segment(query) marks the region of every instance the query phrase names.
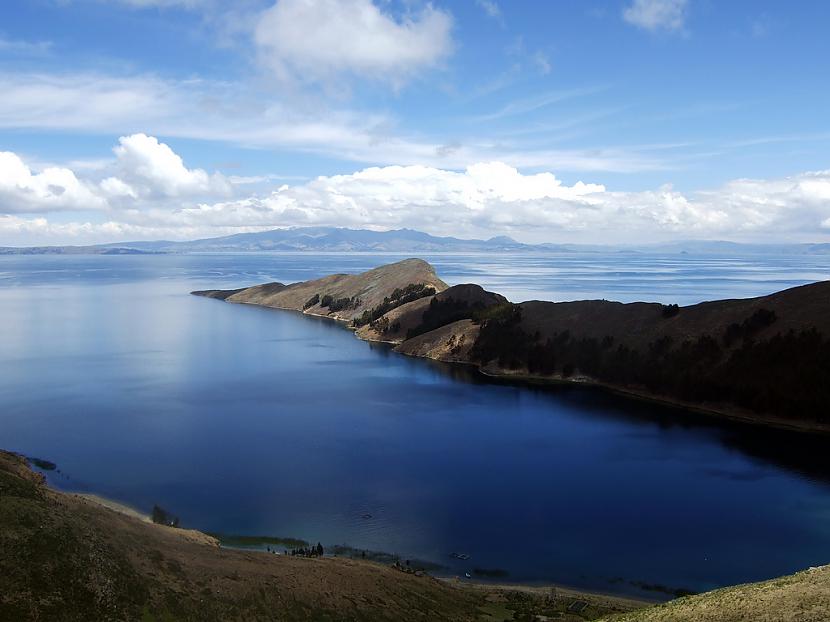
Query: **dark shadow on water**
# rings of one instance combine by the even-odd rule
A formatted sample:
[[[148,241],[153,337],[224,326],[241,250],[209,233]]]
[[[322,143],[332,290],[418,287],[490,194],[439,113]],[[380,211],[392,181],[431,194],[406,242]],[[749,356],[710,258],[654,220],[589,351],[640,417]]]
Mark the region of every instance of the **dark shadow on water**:
[[[417,359],[419,363],[429,366],[434,372],[450,378],[454,381],[477,385],[513,387],[579,410],[581,415],[607,420],[615,420],[650,428],[666,430],[679,429],[717,442],[729,450],[739,452],[762,463],[770,463],[816,483],[830,485],[830,435],[775,428],[723,418],[668,404],[657,404],[633,397],[616,394],[603,388],[562,384],[544,384],[519,379],[494,377],[481,374],[474,365],[445,363],[428,359]],[[724,472],[722,476],[750,480],[761,478],[763,474],[753,473],[739,474]]]
[[[400,357],[455,382],[491,387],[502,386],[521,390],[579,411],[580,415],[605,420],[614,420],[641,426],[644,432],[655,429],[669,431],[679,429],[712,442],[716,442],[731,451],[739,452],[763,464],[772,464],[816,483],[830,486],[830,436],[800,431],[766,427],[710,415],[668,404],[661,404],[634,397],[621,395],[599,387],[534,382],[515,378],[487,376],[479,372],[475,365],[443,362],[430,359],[406,356],[395,352],[393,345],[379,342],[364,342],[372,352],[382,357]],[[333,319],[277,309],[242,305],[254,311],[287,313],[302,321],[309,321],[338,333],[350,330],[344,324]],[[724,472],[722,477],[753,479],[761,476],[756,473],[737,474]],[[342,364],[341,360],[330,364]]]

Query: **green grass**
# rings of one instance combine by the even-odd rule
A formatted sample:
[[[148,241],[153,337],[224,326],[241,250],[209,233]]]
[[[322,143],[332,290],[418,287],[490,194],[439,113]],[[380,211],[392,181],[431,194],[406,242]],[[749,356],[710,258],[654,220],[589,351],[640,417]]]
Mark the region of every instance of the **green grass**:
[[[278,546],[284,547],[290,549],[310,546],[308,542],[301,539],[286,537],[240,535],[236,534],[226,534],[214,532],[206,532],[211,536],[217,539],[223,546],[238,547],[263,547],[267,545]]]

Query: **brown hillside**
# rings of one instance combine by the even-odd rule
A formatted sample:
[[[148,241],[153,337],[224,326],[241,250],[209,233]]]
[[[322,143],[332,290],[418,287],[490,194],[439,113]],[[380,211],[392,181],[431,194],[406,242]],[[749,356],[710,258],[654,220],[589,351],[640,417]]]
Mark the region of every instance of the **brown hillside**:
[[[359,328],[356,334],[363,339],[385,341],[399,344],[406,341],[408,332],[419,328],[424,320],[425,312],[429,312],[431,306],[446,302],[459,303],[471,310],[508,302],[505,297],[485,290],[480,286],[475,284],[459,284],[439,292],[433,296],[422,298],[393,309],[387,313],[378,322]],[[466,340],[467,346],[464,350],[464,355],[475,340],[475,335],[468,334],[463,337],[459,335],[458,339]],[[424,347],[420,342],[418,346],[413,345],[412,350]],[[458,360],[458,351],[453,356],[453,360]],[[434,355],[429,358],[439,358]]]
[[[675,600],[665,604],[626,614],[605,618],[606,622],[822,622],[830,621],[830,566],[822,566],[768,581],[731,587]]]
[[[555,303],[536,301],[522,303],[522,328],[531,333],[540,332],[544,338],[568,330],[575,336],[586,336],[600,339],[607,335],[615,337],[616,342],[635,347],[642,347],[663,336],[670,336],[676,343],[705,334],[721,337],[730,324],[742,322],[759,309],[768,309],[776,314],[776,321],[756,334],[757,339],[766,339],[775,334],[814,327],[825,334],[830,336],[830,281],[792,288],[764,297],[707,302],[680,308],[676,316],[663,318],[664,306],[656,303],[623,303],[600,300]]]
[[[347,322],[380,304],[398,288],[403,288],[411,284],[422,284],[430,286],[437,291],[443,291],[448,286],[438,278],[432,266],[421,259],[407,259],[402,261],[387,265],[355,275],[340,274],[328,276],[320,279],[292,284],[275,291],[259,286],[245,289],[226,297],[229,302],[244,303],[302,311],[312,314],[328,316]],[[304,309],[305,305],[315,297],[331,296],[335,300],[346,299],[353,300],[355,304],[335,312],[322,307],[319,302]]]
[[[80,496],[49,490],[20,456],[0,450],[0,620],[17,622],[38,621],[231,621],[282,620],[371,621],[378,620],[469,621],[485,619],[485,612],[495,606],[511,619],[520,612],[563,613],[576,598],[589,604],[583,615],[593,618],[642,606],[635,601],[563,591],[552,601],[548,589],[525,595],[511,588],[477,587],[411,574],[372,562],[331,557],[305,558],[220,548],[214,539],[202,533],[162,526],[112,510]],[[584,616],[568,617],[564,620],[581,620]]]

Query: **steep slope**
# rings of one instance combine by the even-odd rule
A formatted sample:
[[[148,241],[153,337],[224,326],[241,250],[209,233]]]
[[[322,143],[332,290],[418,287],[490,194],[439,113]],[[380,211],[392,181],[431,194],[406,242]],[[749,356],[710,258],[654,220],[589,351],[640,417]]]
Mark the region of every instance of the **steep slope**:
[[[385,566],[337,558],[299,558],[219,548],[215,541],[204,534],[143,522],[75,496],[49,490],[19,456],[0,451],[0,620],[275,620],[398,620],[405,614],[408,619],[435,620],[474,620],[477,599],[435,579],[406,574]]]
[[[391,310],[358,330],[358,337],[370,340],[380,340],[400,344],[409,339],[462,319],[470,319],[475,314],[495,305],[508,303],[503,296],[487,291],[475,284],[461,284],[449,288],[432,296],[423,298]]]
[[[635,393],[757,421],[830,430],[830,387],[824,379],[830,376],[830,282],[820,282],[752,299],[712,301],[683,308],[644,303],[623,304],[604,301],[583,301],[567,303],[528,302],[513,306],[511,314],[483,322],[470,360],[486,368],[488,372],[593,382]]]
[[[768,581],[731,587],[675,600],[665,604],[604,619],[608,622],[772,622],[824,622],[830,618],[830,566],[823,566]]]
[[[397,295],[410,287],[414,290],[413,294],[426,295],[445,290],[448,286],[437,277],[431,265],[421,259],[407,259],[358,274],[337,274],[314,280],[292,284],[287,286],[278,283],[262,285],[234,291],[223,298],[229,302],[253,304],[269,307],[299,311],[315,315],[327,316],[345,322],[351,322],[386,302],[398,306],[406,294]],[[192,292],[197,295],[206,295],[219,298],[224,292]]]
[[[494,606],[512,619],[514,612],[562,614],[575,601],[586,603],[583,615],[595,617],[643,606],[641,602],[561,590],[553,600],[548,590],[522,592],[508,587],[473,586],[412,574],[372,562],[332,557],[305,558],[220,548],[212,537],[200,532],[166,527],[112,510],[85,498],[48,489],[20,456],[0,450],[0,621],[166,620],[230,621],[279,620],[371,621],[380,620],[469,621],[487,619]]]
[[[556,303],[539,301],[521,302],[522,316],[521,327],[530,334],[539,331],[543,339],[569,330],[574,337],[602,338],[610,334],[619,342],[634,347],[644,347],[655,340],[666,337],[678,342],[705,334],[717,336],[723,335],[731,324],[739,324],[760,310],[765,309],[775,313],[776,320],[765,326],[760,326],[753,336],[757,339],[767,339],[777,334],[813,327],[825,335],[830,335],[830,280],[789,289],[763,297],[706,302],[677,309],[677,314],[658,303],[632,303],[626,304],[601,300]]]

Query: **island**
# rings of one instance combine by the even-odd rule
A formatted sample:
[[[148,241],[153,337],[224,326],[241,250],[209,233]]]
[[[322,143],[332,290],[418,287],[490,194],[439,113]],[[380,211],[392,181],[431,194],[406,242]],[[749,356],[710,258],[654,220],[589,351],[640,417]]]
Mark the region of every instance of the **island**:
[[[357,274],[337,274],[295,284],[269,283],[240,289],[197,291],[191,293],[235,303],[257,305],[330,318],[350,329],[361,339],[390,343],[400,354],[474,366],[488,376],[546,383],[579,383],[757,424],[830,433],[830,280],[792,288],[763,297],[713,301],[687,306],[649,302],[624,303],[600,300],[558,302],[534,301],[515,303],[474,283],[450,286],[440,279],[431,265],[421,259],[407,259]]]

